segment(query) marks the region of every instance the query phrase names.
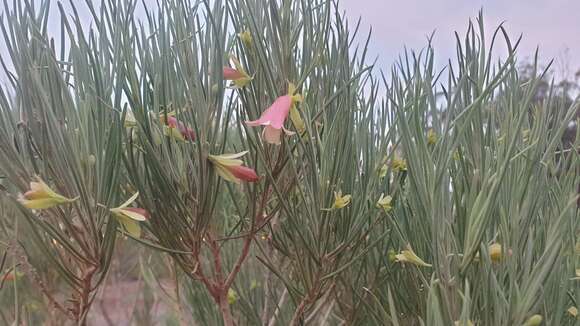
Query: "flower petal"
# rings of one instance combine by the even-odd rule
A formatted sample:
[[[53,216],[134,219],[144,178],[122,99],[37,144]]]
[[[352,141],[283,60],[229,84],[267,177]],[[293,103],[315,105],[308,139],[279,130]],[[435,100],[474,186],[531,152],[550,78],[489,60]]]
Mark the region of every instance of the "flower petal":
[[[32,209],[44,209],[56,206],[62,204],[75,201],[78,197],[73,199],[67,198],[55,192],[45,183],[38,177],[36,177],[37,181],[30,182],[30,186],[31,190],[25,192],[23,196],[19,198],[19,202],[26,207]]]
[[[118,217],[117,219],[118,221],[121,225],[124,230],[125,231],[130,235],[136,238],[140,238],[141,234],[141,228],[138,222],[134,220],[124,217]]]
[[[36,191],[42,192],[51,197],[66,199],[66,197],[64,197],[58,194],[54,191],[42,180],[38,177],[37,178],[37,182],[30,182],[31,190]]]
[[[264,140],[268,143],[277,145],[281,143],[281,134],[282,130],[281,129],[277,129],[273,127],[268,125],[264,129],[262,133],[262,136]]]
[[[228,169],[224,166],[217,164],[215,165],[214,165],[217,174],[224,179],[228,181],[233,182],[239,184],[240,180]]]
[[[124,216],[136,221],[143,221],[147,220],[147,211],[141,208],[135,208],[127,207],[129,208],[124,208],[120,210]]]
[[[256,120],[252,121],[246,121],[247,126],[269,125],[276,129],[280,129],[282,128],[291,108],[292,104],[292,97],[289,95],[283,95],[285,96],[278,97],[272,105],[264,111],[260,118]]]
[[[251,82],[252,78],[250,77],[242,77],[244,78],[240,78],[233,80],[233,86],[236,88],[242,88]],[[232,86],[231,84],[230,86]]]
[[[299,133],[300,135],[304,134],[306,130],[304,121],[301,117],[299,112],[296,106],[292,106],[291,110],[290,111],[290,117],[293,124],[296,129]]]
[[[237,70],[233,68],[229,67],[223,67],[223,74],[224,80],[234,80],[247,77],[245,76],[246,75]]]
[[[243,164],[243,160],[237,159],[242,156],[248,152],[242,152],[240,153],[234,154],[212,155],[208,155],[208,158],[212,163],[223,166],[238,166]]]
[[[37,209],[35,210],[51,208],[58,205],[64,202],[62,202],[53,198],[42,198],[40,199],[36,199],[30,200],[24,199],[20,200],[20,203],[24,206],[30,209]]]
[[[382,193],[378,201],[377,202],[377,207],[382,208],[385,212],[389,212],[392,208],[392,197],[388,195],[386,196],[385,197]]]
[[[235,177],[244,181],[253,182],[259,181],[259,177],[254,170],[248,167],[244,166],[232,166],[227,168]]]
[[[128,206],[135,201],[138,196],[139,196],[139,192],[134,193],[129,199],[118,207],[119,209],[124,208]]]
[[[395,257],[397,262],[405,262],[413,264],[418,266],[431,267],[432,265],[427,263],[417,256],[411,248],[410,246],[407,246],[407,250],[402,250],[401,253],[396,255]]]
[[[24,193],[24,197],[29,200],[39,199],[51,197],[45,191],[41,190],[30,190]]]
[[[213,157],[219,157],[227,159],[234,159],[239,158],[247,154],[249,152],[247,151],[243,151],[241,152],[232,154],[228,154],[216,155]]]
[[[184,138],[182,133],[176,128],[175,127],[163,126],[164,134],[169,137],[179,141],[185,141],[185,138]]]

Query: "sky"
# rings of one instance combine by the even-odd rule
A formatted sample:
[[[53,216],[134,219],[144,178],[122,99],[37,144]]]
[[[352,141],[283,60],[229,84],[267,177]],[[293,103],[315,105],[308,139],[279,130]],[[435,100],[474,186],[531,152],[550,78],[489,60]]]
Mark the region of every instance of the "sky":
[[[551,59],[555,58],[554,73],[560,77],[573,77],[573,73],[580,69],[580,0],[339,0],[340,6],[353,26],[360,16],[362,20],[360,38],[361,42],[372,25],[373,32],[370,44],[370,53],[373,57],[378,57],[378,66],[388,71],[404,48],[419,50],[427,45],[427,37],[435,31],[433,42],[435,50],[436,63],[442,68],[449,58],[454,56],[455,46],[454,31],[463,35],[467,28],[469,19],[476,20],[479,10],[483,10],[487,41],[502,21],[513,41],[522,33],[523,38],[518,55],[519,59],[532,57],[537,46],[540,50],[540,57],[545,64]],[[90,23],[89,11],[83,10],[85,0],[73,0],[77,4],[80,14]],[[505,49],[498,48],[497,57],[505,57]],[[0,41],[0,55],[5,56],[6,52]],[[59,24],[54,25],[53,35],[58,35]],[[92,0],[97,4],[101,0]],[[57,7],[53,1],[53,10]],[[1,15],[4,8],[0,8]]]
[[[554,69],[555,74],[562,77],[573,77],[574,72],[580,70],[580,0],[341,0],[341,6],[351,21],[362,18],[363,31],[368,31],[372,25],[373,31],[370,52],[379,58],[378,64],[382,67],[390,67],[404,48],[419,49],[425,47],[429,35],[435,30],[433,43],[436,57],[441,65],[455,55],[455,47],[454,31],[464,36],[470,18],[475,21],[479,10],[483,10],[487,39],[502,21],[512,40],[516,40],[519,35],[523,36],[518,54],[518,58],[532,58],[536,47],[539,47],[539,56],[542,62],[547,63],[550,59],[555,58]],[[505,57],[505,51],[499,55]]]

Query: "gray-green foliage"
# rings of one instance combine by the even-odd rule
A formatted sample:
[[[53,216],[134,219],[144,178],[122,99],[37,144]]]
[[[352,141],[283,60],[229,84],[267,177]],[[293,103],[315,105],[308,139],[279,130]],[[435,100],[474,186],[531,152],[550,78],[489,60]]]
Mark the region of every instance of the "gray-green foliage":
[[[28,282],[48,282],[51,270],[59,276],[51,284],[62,311],[78,323],[84,322],[93,299],[109,269],[117,237],[126,237],[108,211],[139,190],[138,206],[147,209],[151,218],[142,223],[143,235],[131,244],[158,251],[170,257],[171,275],[140,264],[149,300],[156,279],[173,278],[177,296],[172,322],[207,324],[278,325],[294,324],[405,325],[523,325],[533,314],[540,314],[549,325],[575,324],[567,309],[578,306],[579,295],[576,277],[577,188],[579,181],[578,139],[572,148],[563,148],[561,138],[579,103],[562,103],[550,95],[540,103],[533,99],[544,70],[522,78],[517,69],[516,48],[501,25],[489,39],[484,33],[482,14],[462,38],[457,34],[457,56],[442,73],[434,65],[434,50],[429,44],[422,52],[405,52],[386,77],[367,58],[368,42],[356,47],[358,24],[353,30],[332,1],[180,0],[163,1],[137,19],[135,0],[110,1],[97,5],[85,2],[95,24],[84,30],[78,14],[60,8],[61,48],[57,48],[47,34],[49,2],[6,5],[1,25],[11,64],[10,89],[0,91],[0,165],[2,200],[0,250],[11,254],[0,266],[3,274],[14,266],[24,271]],[[291,82],[304,97],[297,109],[306,126],[303,132],[288,120],[286,126],[299,134],[284,137],[281,146],[264,143],[259,127],[248,127],[243,121],[256,119],[277,97],[285,95]],[[25,208],[15,200],[36,174],[65,196],[80,198],[72,204],[35,212]],[[261,176],[260,182],[235,185],[218,177],[207,155],[246,151],[244,162]],[[253,79],[244,88],[228,89],[222,73],[230,55],[237,57]],[[196,138],[180,142],[164,135],[168,115],[173,112],[176,119],[193,130]],[[20,319],[19,303],[27,301],[26,292],[10,292],[11,308],[0,308],[4,321],[11,311]],[[410,247],[431,268],[399,261],[398,253]],[[331,209],[338,191],[353,196],[347,207]],[[381,194],[393,197],[391,210],[376,207]],[[495,49],[501,41],[508,49],[498,61]],[[492,244],[501,244],[501,258],[490,254]],[[135,126],[123,126],[131,114],[136,118]],[[246,31],[253,39],[245,43],[238,34]],[[391,164],[404,159],[406,170]],[[61,300],[64,293],[74,301]]]

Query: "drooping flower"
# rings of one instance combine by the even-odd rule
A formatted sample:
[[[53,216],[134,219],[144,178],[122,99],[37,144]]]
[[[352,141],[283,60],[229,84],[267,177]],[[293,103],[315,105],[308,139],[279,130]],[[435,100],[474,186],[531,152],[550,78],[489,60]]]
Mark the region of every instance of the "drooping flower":
[[[402,172],[407,171],[407,165],[406,160],[403,159],[398,157],[396,157],[392,159],[391,164],[392,169],[397,172]]]
[[[385,196],[382,193],[378,201],[377,202],[377,206],[378,208],[382,208],[385,212],[386,213],[392,210],[392,197],[389,195]]]
[[[120,224],[127,233],[136,238],[139,238],[141,234],[141,228],[139,222],[145,221],[148,217],[148,213],[145,209],[139,208],[129,207],[136,199],[140,193],[137,192],[125,202],[118,207],[110,209],[110,211]]]
[[[429,129],[427,133],[427,144],[430,145],[434,145],[437,141],[437,136],[436,132],[432,129]]]
[[[30,181],[30,190],[24,193],[20,199],[19,197],[19,202],[26,207],[30,209],[35,209],[37,210],[50,208],[61,204],[68,203],[75,201],[78,197],[71,199],[65,197],[59,194],[54,191],[43,181],[37,176],[37,181]]]
[[[223,67],[223,76],[224,80],[228,80],[232,81],[232,86],[236,88],[241,88],[245,86],[253,79],[244,69],[239,61],[235,57],[231,56],[230,59],[234,64],[234,68],[230,67]]]
[[[246,121],[246,125],[253,127],[261,125],[265,127],[262,134],[265,141],[271,144],[281,144],[281,134],[283,130],[288,135],[293,135],[294,133],[284,128],[285,121],[291,109],[295,103],[301,101],[302,97],[298,94],[288,93],[288,94],[278,97],[271,106],[264,111],[259,119],[252,121]],[[294,86],[290,83],[289,87],[289,91],[295,90]]]
[[[251,47],[253,43],[253,39],[249,31],[247,30],[244,31],[238,34],[238,36],[244,45],[245,46],[249,48]]]
[[[532,316],[524,323],[524,326],[538,326],[542,324],[543,318],[541,315],[537,314],[536,314]]]
[[[159,119],[163,126],[163,130],[165,135],[179,141],[195,141],[195,134],[193,130],[180,121],[174,116],[175,112],[171,112],[167,114],[167,119],[164,114],[160,114]]]
[[[432,265],[425,262],[419,257],[415,254],[410,245],[407,245],[407,249],[406,250],[402,250],[400,253],[395,256],[396,262],[399,262],[410,263],[418,266],[431,267]]]
[[[259,177],[254,170],[243,165],[243,161],[240,158],[248,152],[246,151],[234,154],[209,155],[208,158],[215,168],[218,175],[228,181],[234,182],[238,184],[242,181],[255,182],[259,180]]]
[[[323,209],[328,211],[336,209],[340,209],[345,207],[350,204],[351,199],[351,195],[348,194],[343,196],[341,191],[337,191],[339,192],[334,192],[334,197],[335,199],[333,204],[332,207]]]

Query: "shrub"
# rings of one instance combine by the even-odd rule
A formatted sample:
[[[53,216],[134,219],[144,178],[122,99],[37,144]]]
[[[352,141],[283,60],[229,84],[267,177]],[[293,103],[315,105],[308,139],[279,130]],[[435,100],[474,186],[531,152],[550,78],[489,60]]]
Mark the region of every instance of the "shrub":
[[[59,4],[61,30],[60,51],[48,34],[49,2],[6,7],[1,24],[12,67],[4,65],[11,87],[0,91],[0,172],[2,176],[2,269],[5,280],[21,270],[27,282],[41,290],[47,309],[32,314],[17,308],[33,296],[15,286],[11,290],[12,309],[1,308],[3,321],[31,318],[87,324],[90,309],[110,270],[116,243],[128,238],[131,246],[147,248],[139,258],[149,306],[154,280],[171,278],[175,289],[175,318],[181,323],[238,325],[361,324],[418,325],[507,325],[574,324],[579,294],[576,278],[579,165],[578,142],[563,144],[562,136],[578,110],[578,103],[533,98],[546,70],[537,69],[537,57],[525,77],[517,71],[516,47],[501,25],[486,45],[482,14],[470,25],[463,41],[457,37],[457,58],[439,73],[434,65],[434,49],[429,45],[420,52],[405,52],[386,77],[367,60],[367,44],[354,46],[355,35],[333,1],[167,0],[138,18],[136,0],[85,4],[95,25],[86,29],[75,7],[69,13]],[[153,251],[169,258],[169,270],[150,268],[142,262]],[[494,44],[505,43],[504,60],[495,59]]]

